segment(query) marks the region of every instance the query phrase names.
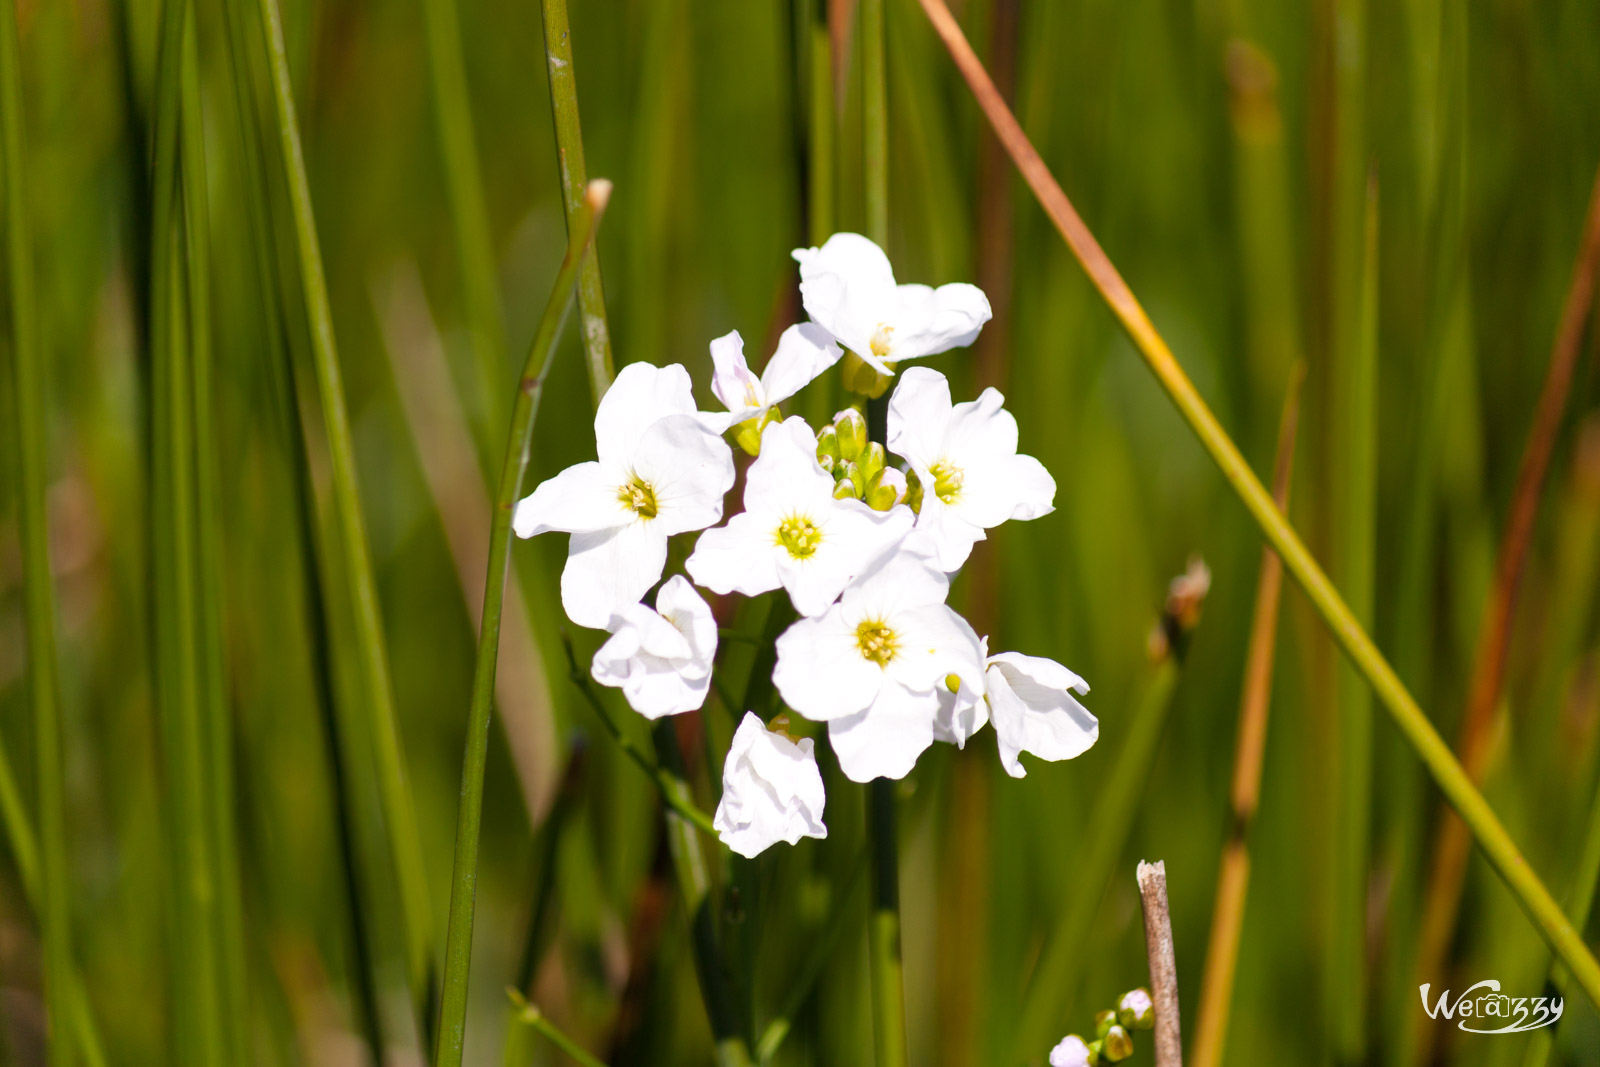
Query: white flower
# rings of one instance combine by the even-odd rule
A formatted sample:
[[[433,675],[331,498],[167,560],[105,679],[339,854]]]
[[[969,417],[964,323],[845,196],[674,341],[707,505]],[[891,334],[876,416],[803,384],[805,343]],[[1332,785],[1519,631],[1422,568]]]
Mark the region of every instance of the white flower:
[[[595,654],[591,673],[599,684],[622,689],[631,708],[650,719],[700,709],[708,693],[717,645],[717,624],[710,608],[685,577],[673,576],[657,592],[655,610],[638,602],[613,615],[608,628],[613,635]]]
[[[637,362],[624,368],[599,405],[595,418],[597,461],[580,463],[543,482],[517,506],[512,525],[519,536],[530,537],[550,530],[571,532],[568,559],[561,578],[562,604],[572,622],[595,629],[606,628],[612,615],[638,602],[663,573],[668,536],[713,525],[722,518],[723,497],[735,480],[731,450],[717,433],[703,425],[696,411],[687,370],[676,364],[663,368]]]
[[[1154,1014],[1153,1001],[1148,991],[1141,987],[1125,993],[1118,1003],[1119,1020],[1126,1029],[1152,1029]]]
[[[965,741],[978,732],[990,720],[984,675],[980,672],[971,672],[969,678],[953,672],[938,689],[940,704],[934,725],[934,738],[964,748]],[[965,632],[971,639],[974,653],[973,661],[981,665],[987,661],[987,637],[979,639],[964,619],[960,619]]]
[[[1017,454],[1018,433],[1015,418],[1003,408],[1004,396],[990,387],[975,401],[952,405],[948,380],[935,370],[918,367],[904,372],[891,398],[887,418],[887,448],[908,461],[922,484],[922,500],[916,526],[930,535],[942,570],[955,571],[966,561],[975,542],[985,538],[985,530],[1011,519],[1036,519],[1053,511],[1054,479],[1036,458]]]
[[[735,424],[763,416],[774,406],[791,397],[839,360],[843,353],[825,330],[813,323],[792,325],[781,335],[778,345],[759,378],[752,373],[745,358],[742,337],[736,330],[712,341],[710,347],[714,368],[712,391],[728,409],[728,415],[705,414],[705,419],[715,427],[723,419],[727,423],[717,428],[724,431]]]
[[[922,357],[971,344],[992,314],[987,297],[975,286],[962,283],[948,284],[935,289],[925,285],[897,285],[888,258],[875,243],[856,233],[836,233],[820,248],[797,249],[791,254],[800,265],[802,302],[807,313],[846,347],[885,376],[894,373],[887,363]]]
[[[723,794],[712,822],[722,841],[738,854],[752,858],[780,839],[794,845],[802,837],[825,838],[828,831],[821,820],[825,801],[823,781],[814,756],[814,742],[808,737],[797,742],[767,729],[759,717],[747,711],[733,738],[723,769]]]
[[[1077,1035],[1067,1035],[1049,1054],[1049,1067],[1089,1067],[1094,1062],[1088,1045]]]
[[[817,462],[815,436],[802,418],[795,416],[764,429],[759,456],[749,468],[744,493],[744,511],[732,517],[725,526],[703,532],[685,567],[698,584],[719,593],[737,592],[750,597],[783,586],[801,615],[815,615],[827,609],[849,582],[909,532],[914,518],[907,507],[878,512],[856,499],[835,499],[834,480]]]
[[[1078,676],[1054,660],[1008,652],[988,658],[985,676],[985,689],[1003,766],[1012,777],[1024,777],[1026,773],[1018,757],[1022,751],[1052,761],[1075,758],[1093,745],[1098,737],[1098,721],[1071,693],[1088,693],[1089,686]]]
[[[773,681],[788,706],[811,719],[829,722],[830,740],[846,776],[861,783],[877,777],[901,778],[911,770],[919,754],[932,744],[940,704],[939,689],[951,673],[974,678],[981,669],[970,630],[945,603],[949,578],[924,554],[901,545],[845,590],[840,600],[821,615],[799,620],[779,637]]]

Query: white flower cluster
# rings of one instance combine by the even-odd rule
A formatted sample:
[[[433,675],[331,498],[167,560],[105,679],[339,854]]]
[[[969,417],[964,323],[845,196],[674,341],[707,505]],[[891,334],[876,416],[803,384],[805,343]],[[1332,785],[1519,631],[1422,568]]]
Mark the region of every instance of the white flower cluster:
[[[545,481],[517,506],[513,527],[523,538],[554,530],[572,535],[560,590],[570,620],[612,634],[593,659],[592,674],[601,684],[621,688],[633,709],[651,718],[700,708],[709,690],[717,646],[716,620],[689,580],[715,593],[753,596],[783,587],[800,618],[778,638],[773,683],[788,708],[827,726],[842,771],[854,781],[903,777],[935,739],[959,745],[992,720],[1005,770],[1022,777],[1021,752],[1054,761],[1078,756],[1097,740],[1098,723],[1072,694],[1088,692],[1084,680],[1052,660],[1010,653],[988,656],[986,640],[945,603],[951,579],[986,531],[1010,519],[1035,519],[1053,511],[1054,481],[1037,459],[1018,453],[1018,427],[994,388],[958,405],[943,374],[921,366],[900,373],[887,410],[887,447],[865,441],[865,423],[851,410],[819,433],[797,415],[784,419],[777,407],[840,360],[846,347],[876,373],[891,379],[897,363],[971,343],[991,314],[986,297],[972,285],[897,285],[884,252],[864,237],[844,232],[818,248],[797,250],[803,306],[812,321],[788,328],[759,378],[750,371],[737,332],[712,341],[713,391],[727,412],[699,412],[685,368],[630,364],[617,377],[595,414],[597,460],[578,464]],[[824,836],[822,783],[809,738],[796,743],[746,712],[727,758],[715,825],[729,847],[751,856],[779,840]],[[664,571],[669,536],[704,529],[684,569],[661,586],[653,609],[640,602]],[[736,468],[725,433],[756,457],[746,473],[741,511],[719,527]]]

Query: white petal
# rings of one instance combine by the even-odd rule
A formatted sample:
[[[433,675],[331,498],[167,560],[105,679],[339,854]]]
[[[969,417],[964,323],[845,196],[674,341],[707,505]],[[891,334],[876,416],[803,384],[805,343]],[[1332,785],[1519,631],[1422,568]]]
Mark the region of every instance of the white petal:
[[[632,521],[633,515],[623,504],[619,496],[620,482],[597,461],[577,464],[542,482],[533,492],[518,503],[513,515],[513,528],[518,536],[526,538],[549,531],[588,532],[614,528]]]
[[[792,416],[780,422],[770,423],[763,429],[760,454],[747,471],[744,498],[746,510],[782,514],[795,507],[811,507],[820,501],[832,500],[834,481],[817,460],[815,434],[802,416]]]
[[[951,417],[952,405],[949,383],[943,374],[926,367],[911,367],[902,373],[891,397],[887,414],[887,450],[906,458],[926,482],[928,469],[943,458],[945,428]],[[931,495],[932,484],[924,486]]]
[[[943,431],[943,446],[950,459],[962,466],[974,464],[985,458],[1015,455],[1018,447],[1018,431],[1014,416],[1004,409],[1004,396],[992,387],[985,389],[976,400],[959,403],[948,409]]]
[[[1018,755],[1025,751],[1050,761],[1074,758],[1092,746],[1098,738],[1098,723],[1094,716],[1075,699],[1071,691],[1088,692],[1088,686],[1080,677],[1053,660],[1005,652],[990,659],[986,677],[986,686],[1003,766],[1012,777],[1026,776]]]
[[[1089,1067],[1092,1062],[1089,1047],[1078,1035],[1068,1035],[1052,1049],[1049,1055],[1049,1067]]]
[[[902,360],[918,358],[969,345],[976,339],[982,327],[992,316],[991,306],[982,291],[970,284],[952,283],[933,289],[919,285],[898,286],[898,308],[889,359]]]
[[[710,352],[714,367],[711,389],[714,395],[735,415],[756,413],[765,406],[761,381],[750,371],[743,349],[743,341],[737,330],[710,342]]]
[[[856,782],[866,782],[879,777],[902,779],[914,767],[917,757],[934,742],[933,723],[938,711],[938,697],[931,691],[916,693],[896,684],[884,684],[874,703],[862,712],[829,722],[830,742],[846,776]]]
[[[800,266],[802,303],[808,315],[843,345],[863,356],[870,355],[872,338],[880,325],[891,325],[898,303],[892,268],[882,250],[869,239],[854,233],[837,233],[820,248],[798,249],[792,254]]]
[[[954,507],[963,519],[975,526],[991,528],[1011,519],[1030,520],[1052,513],[1056,486],[1053,478],[1036,458],[1024,455],[1013,455],[967,470],[962,492]]]
[[[945,682],[934,687],[940,702],[940,709],[935,721],[935,738],[964,748],[965,741],[979,731],[989,721],[983,667],[987,654],[987,638],[978,638],[963,618],[961,622],[972,645],[969,655],[962,656],[950,674],[955,676],[959,686],[952,693]]]
[[[657,420],[642,433],[631,469],[650,486],[655,496],[658,513],[653,521],[665,536],[701,529],[721,521],[724,497],[734,482],[735,472],[731,451],[724,441],[692,415],[675,415]]]
[[[651,658],[645,661],[646,669],[634,674],[622,688],[631,707],[640,714],[650,719],[693,711],[702,707],[708,695],[711,679],[709,672],[697,677],[685,675],[675,664]]]
[[[781,585],[776,565],[776,555],[767,522],[747,512],[741,512],[722,527],[707,530],[700,535],[693,552],[686,562],[685,568],[696,583],[719,594],[738,593],[747,596],[754,596],[777,588]]]
[[[841,610],[856,622],[865,617],[888,619],[904,612],[914,613],[922,607],[943,604],[948,594],[950,577],[937,565],[926,544],[913,533],[883,555],[846,590],[841,600]]]
[[[883,669],[861,656],[853,626],[845,620],[837,606],[824,615],[795,621],[777,640],[773,682],[786,705],[814,721],[824,721],[856,713],[872,703],[884,681]]]
[[[688,371],[679,363],[660,368],[646,362],[628,364],[618,374],[598,406],[595,418],[597,454],[601,461],[610,460],[626,468],[632,465],[642,436],[653,423],[665,416],[696,413]]]
[[[890,616],[889,623],[899,638],[900,650],[888,667],[889,675],[906,688],[932,690],[943,685],[948,675],[955,674],[976,686],[983,671],[982,648],[977,635],[961,616],[944,604],[929,604],[924,606],[906,607]]]
[[[710,607],[695,589],[688,579],[680,575],[674,575],[663,584],[656,596],[656,610],[685,638],[689,650],[687,658],[695,668],[709,675],[718,646],[717,621]]]
[[[804,323],[788,327],[780,337],[777,348],[762,372],[761,383],[765,404],[776,404],[788,399],[836,363],[842,356],[842,349],[834,343],[828,331],[814,323]]]
[[[808,737],[796,743],[767,729],[758,717],[747,711],[732,741],[723,771],[723,794],[713,821],[721,839],[735,852],[751,858],[780,840],[793,844],[805,836],[820,838],[827,836],[822,816],[825,799],[823,782],[814,757],[814,743]]]
[[[930,492],[925,492],[921,511],[917,518],[916,534],[933,552],[940,570],[951,574],[964,565],[977,541],[986,539],[983,528],[967,520],[961,511],[946,504]]]
[[[573,533],[569,545],[569,555],[561,577],[562,604],[570,620],[579,625],[596,629],[605,629],[613,615],[638,602],[659,578],[665,563],[667,548],[666,537],[652,522],[636,521],[626,526],[592,533]]]

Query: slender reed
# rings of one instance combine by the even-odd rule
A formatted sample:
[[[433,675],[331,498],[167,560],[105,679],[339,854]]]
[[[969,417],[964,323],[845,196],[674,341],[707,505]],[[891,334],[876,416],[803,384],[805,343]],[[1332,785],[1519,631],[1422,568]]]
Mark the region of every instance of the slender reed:
[[[581,210],[588,181],[581,127],[566,0],[542,0],[541,7],[549,88],[568,233],[571,237]],[[610,337],[597,249],[592,245],[585,254],[578,278],[578,299],[582,325],[582,336],[593,400],[596,404],[608,388],[614,374]]]
[[[32,712],[39,834],[38,839],[34,902],[44,944],[44,987],[52,1063],[72,1065],[77,1050],[67,1028],[74,998],[65,809],[64,761],[56,637],[56,605],[50,556],[46,493],[47,470],[46,389],[38,327],[30,214],[25,167],[25,122],[15,6],[0,15],[0,172],[3,177],[9,343],[15,408],[13,415],[27,654],[28,693]]]
[[[1501,691],[1520,579],[1531,542],[1549,462],[1560,429],[1600,267],[1600,174],[1597,170],[1586,213],[1580,243],[1532,425],[1523,451],[1504,533],[1499,548],[1494,580],[1480,627],[1468,700],[1457,744],[1459,758],[1473,783],[1482,782],[1494,751],[1494,714]],[[1456,927],[1469,853],[1468,830],[1459,819],[1446,812],[1435,838],[1425,895],[1417,975],[1439,975]]]
[[[441,161],[444,171],[447,199],[456,241],[466,322],[475,359],[478,388],[472,408],[481,414],[474,427],[486,469],[492,462],[494,445],[503,422],[505,407],[505,380],[508,376],[505,329],[496,280],[495,260],[485,202],[463,58],[456,0],[422,0],[429,70]]]
[[[1589,815],[1587,833],[1569,892],[1568,915],[1579,930],[1586,927],[1590,917],[1600,879],[1600,786],[1597,786]],[[1545,1067],[1553,1047],[1557,1028],[1553,1026],[1537,1030],[1530,1041],[1523,1067]],[[1560,964],[1556,963],[1550,967],[1546,992],[1551,988],[1559,989],[1565,986],[1565,974]]]
[[[510,562],[511,519],[527,467],[533,427],[561,327],[572,302],[579,265],[594,235],[610,194],[610,183],[599,178],[585,192],[583,209],[575,220],[558,274],[525,361],[513,407],[505,457],[492,515],[485,588],[464,755],[435,1062],[438,1067],[459,1067],[463,1053],[467,990],[470,965],[484,777],[505,591]]]
[[[1280,511],[1183,370],[1130,289],[1079,216],[1001,98],[943,0],[919,0],[1019,170],[1095,286],[1173,402],[1313,604],[1314,609],[1373,688],[1395,724],[1457,812],[1465,819],[1482,849],[1546,941],[1571,970],[1588,997],[1600,1006],[1600,966],[1438,733]]]
[[[587,676],[577,662],[569,639],[564,637],[564,645],[567,655],[570,678],[620,749],[656,784],[665,805],[687,821],[712,836],[716,836],[712,818],[695,806],[686,783],[663,768],[625,734],[591,684]]]
[[[1182,1067],[1178,982],[1168,900],[1164,860],[1152,864],[1141,861],[1136,869],[1141,898],[1155,1016],[1154,1025],[1155,1067]]]
[[[1377,484],[1376,407],[1377,189],[1375,176],[1368,176],[1355,330],[1339,348],[1330,381],[1331,405],[1332,505],[1334,573],[1355,617],[1363,627],[1371,627],[1374,595]],[[1366,941],[1373,777],[1373,713],[1370,689],[1348,659],[1336,669],[1337,723],[1334,830],[1332,837],[1331,934],[1324,959],[1335,1047],[1342,1062],[1355,1062],[1363,1056],[1366,1027]]]
[[[430,909],[422,851],[395,713],[381,614],[361,510],[352,436],[340,372],[331,313],[296,114],[278,0],[259,0],[258,9],[268,58],[280,159],[292,213],[295,245],[331,469],[336,534],[333,545],[338,566],[333,568],[346,585],[360,657],[361,705],[369,719],[383,818],[395,867],[412,1008],[426,1048],[430,1043],[434,974]]]
[[[1225,1043],[1250,876],[1249,836],[1258,805],[1268,723],[1282,582],[1282,562],[1270,546],[1263,546],[1245,670],[1231,791],[1228,835],[1222,854],[1202,984],[1196,1038],[1191,1050],[1194,1067],[1220,1067]],[[1274,466],[1273,495],[1278,508],[1287,511],[1299,416],[1299,396],[1305,365],[1296,363],[1283,406]]]

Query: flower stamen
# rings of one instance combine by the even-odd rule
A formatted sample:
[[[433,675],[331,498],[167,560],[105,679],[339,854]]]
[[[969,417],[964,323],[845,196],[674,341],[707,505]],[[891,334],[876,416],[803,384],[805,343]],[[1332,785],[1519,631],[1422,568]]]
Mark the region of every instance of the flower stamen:
[[[885,667],[896,658],[898,651],[898,637],[894,630],[881,621],[875,620],[864,620],[856,627],[856,636],[859,650],[863,658],[875,663],[881,667]]]
[[[776,540],[794,559],[806,559],[814,555],[822,540],[822,532],[807,516],[791,516],[780,524],[776,532]]]
[[[888,356],[891,351],[891,336],[895,327],[881,324],[880,323],[870,342],[870,348],[873,355],[882,358]]]
[[[632,511],[643,519],[654,519],[658,513],[658,506],[653,487],[635,474],[630,477],[629,481],[618,488],[618,498],[625,508]]]
[[[954,505],[960,498],[964,482],[964,470],[946,461],[942,460],[930,467],[930,472],[934,477],[934,491],[936,496],[947,505]]]

